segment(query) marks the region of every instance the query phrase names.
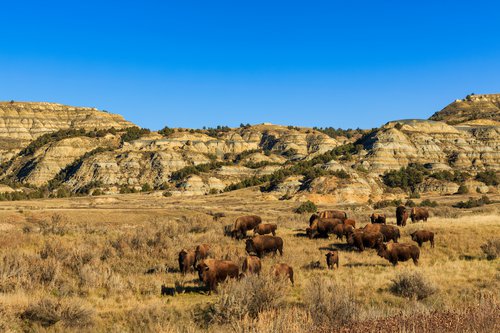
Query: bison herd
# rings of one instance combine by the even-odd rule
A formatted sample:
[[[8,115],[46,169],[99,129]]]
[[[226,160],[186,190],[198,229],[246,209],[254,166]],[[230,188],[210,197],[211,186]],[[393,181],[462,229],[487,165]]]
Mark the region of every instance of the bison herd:
[[[429,216],[428,210],[424,208],[413,208],[409,210],[400,205],[396,210],[396,226],[386,224],[387,217],[383,214],[373,213],[370,217],[371,222],[362,228],[356,228],[356,221],[347,217],[347,212],[336,210],[326,210],[312,215],[309,221],[309,225],[306,229],[306,234],[310,239],[317,238],[328,238],[330,234],[336,235],[337,239],[345,239],[348,245],[362,252],[368,249],[375,249],[378,255],[394,265],[401,261],[412,260],[414,264],[418,266],[421,245],[425,242],[429,242],[434,248],[434,233],[426,230],[421,230],[411,233],[411,239],[419,245],[407,243],[398,243],[401,236],[399,227],[404,227],[408,218],[414,222],[427,220]],[[238,264],[230,260],[219,260],[210,258],[210,244],[201,244],[190,250],[182,249],[178,256],[180,273],[186,274],[191,270],[196,270],[200,280],[208,290],[215,290],[218,283],[230,278],[238,279],[250,274],[260,274],[262,267],[261,258],[267,254],[278,254],[283,255],[283,239],[275,234],[278,228],[276,224],[262,223],[261,217],[254,215],[237,217],[234,224],[224,227],[224,234],[238,240],[245,239],[245,249],[248,255],[243,261],[241,271]],[[271,268],[271,274],[277,277],[286,277],[293,285],[294,281],[293,268],[285,263],[278,263]],[[339,251],[335,248],[326,254],[326,262],[329,269],[339,268]],[[248,232],[253,230],[253,237],[247,236]]]

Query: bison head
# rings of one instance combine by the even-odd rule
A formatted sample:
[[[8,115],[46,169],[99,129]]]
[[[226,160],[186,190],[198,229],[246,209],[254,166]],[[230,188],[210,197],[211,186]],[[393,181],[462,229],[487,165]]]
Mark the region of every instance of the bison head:
[[[320,217],[316,214],[312,214],[309,220],[309,225],[311,226],[315,220],[319,218]]]
[[[255,247],[252,239],[247,239],[246,242],[246,252],[249,254],[256,253]]]
[[[377,250],[377,255],[381,257],[384,257],[386,253],[387,249],[387,245],[383,243],[379,243]]]
[[[196,267],[196,269],[198,272],[199,277],[200,281],[203,281],[203,277],[204,273],[205,272],[209,270],[209,266],[203,261],[201,261]]]

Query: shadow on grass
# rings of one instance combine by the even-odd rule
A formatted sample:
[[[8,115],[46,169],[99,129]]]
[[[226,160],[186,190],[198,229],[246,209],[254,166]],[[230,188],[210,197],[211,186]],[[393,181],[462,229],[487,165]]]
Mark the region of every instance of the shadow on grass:
[[[345,264],[342,266],[349,267],[385,267],[392,266],[389,264],[385,264],[375,263],[377,264],[371,263],[347,263],[349,264]]]
[[[204,286],[180,286],[168,287],[162,284],[161,289],[161,295],[164,296],[174,296],[178,294],[191,293],[204,294],[208,294],[208,289]]]
[[[348,244],[344,243],[333,243],[326,247],[320,247],[319,250],[323,250],[328,251],[337,250],[341,251],[350,252],[356,251],[358,250],[354,247]]]

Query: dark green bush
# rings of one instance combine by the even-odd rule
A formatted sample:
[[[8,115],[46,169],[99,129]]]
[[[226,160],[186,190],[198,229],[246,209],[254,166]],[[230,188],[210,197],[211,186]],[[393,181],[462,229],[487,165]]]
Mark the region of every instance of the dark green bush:
[[[435,201],[432,201],[428,199],[426,199],[422,201],[419,205],[419,206],[424,207],[437,207],[438,205],[439,204]]]
[[[174,133],[175,131],[175,130],[166,126],[164,128],[158,131],[158,133],[162,135],[163,136],[167,137]]]
[[[140,138],[145,135],[149,134],[151,132],[149,129],[145,128],[140,128],[136,126],[132,127],[130,127],[125,129],[125,133],[122,134],[121,139],[122,142],[128,142],[136,140]]]
[[[460,185],[456,193],[457,194],[465,194],[469,193],[469,190],[467,186],[463,184],[461,185]]]
[[[476,176],[476,180],[480,181],[484,183],[489,186],[495,186],[499,185],[499,180],[495,171],[485,171],[483,172],[479,172]]]
[[[418,164],[410,164],[409,166],[403,167],[399,170],[393,170],[385,172],[382,177],[384,184],[388,186],[393,188],[398,187],[407,190],[415,191],[415,187],[423,181],[425,176],[428,172],[422,165]]]
[[[493,202],[485,195],[478,199],[470,198],[467,202],[461,201],[452,206],[458,208],[466,209],[483,206],[484,205],[490,204]]]
[[[293,211],[298,214],[309,213],[313,213],[317,212],[317,206],[311,201],[307,201],[303,203]]]

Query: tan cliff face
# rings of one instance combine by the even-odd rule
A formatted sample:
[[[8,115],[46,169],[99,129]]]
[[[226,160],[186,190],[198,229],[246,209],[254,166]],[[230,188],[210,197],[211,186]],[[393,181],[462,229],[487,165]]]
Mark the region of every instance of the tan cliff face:
[[[79,161],[78,165],[71,169],[63,183],[73,191],[93,187],[110,192],[117,192],[123,186],[139,189],[144,183],[156,188],[168,189],[173,195],[198,195],[222,191],[229,185],[245,180],[271,174],[301,161],[306,161],[346,143],[354,143],[355,139],[333,138],[313,129],[265,124],[224,130],[215,137],[207,131],[176,130],[167,137],[153,132],[131,142],[121,142],[122,131],[96,138],[84,135],[56,140],[39,147],[31,154],[22,157],[18,152],[42,134],[70,128],[99,129],[123,129],[135,125],[118,116],[90,108],[77,108],[51,103],[16,103],[0,103],[0,164],[7,165],[0,177],[0,182],[8,180],[39,187],[47,184],[69,166]],[[321,176],[306,185],[302,183],[303,175],[291,175],[277,185],[266,197],[277,200],[284,197],[296,200],[311,200],[328,203],[349,203],[375,201],[387,198],[398,198],[406,195],[403,191],[387,190],[380,177],[385,171],[399,168],[415,162],[425,164],[433,170],[461,170],[474,173],[485,169],[500,171],[500,127],[489,119],[486,126],[482,118],[453,125],[438,121],[408,120],[390,122],[358,141],[365,148],[345,160],[332,160],[316,166],[329,172],[345,171],[350,177],[345,180],[334,175]],[[452,194],[457,190],[457,184],[432,180],[422,183],[417,189],[421,192]],[[187,167],[210,163],[215,161],[224,165],[173,182],[172,173]],[[478,184],[473,187],[488,191],[484,184]],[[457,114],[462,115],[462,110],[454,109]]]

